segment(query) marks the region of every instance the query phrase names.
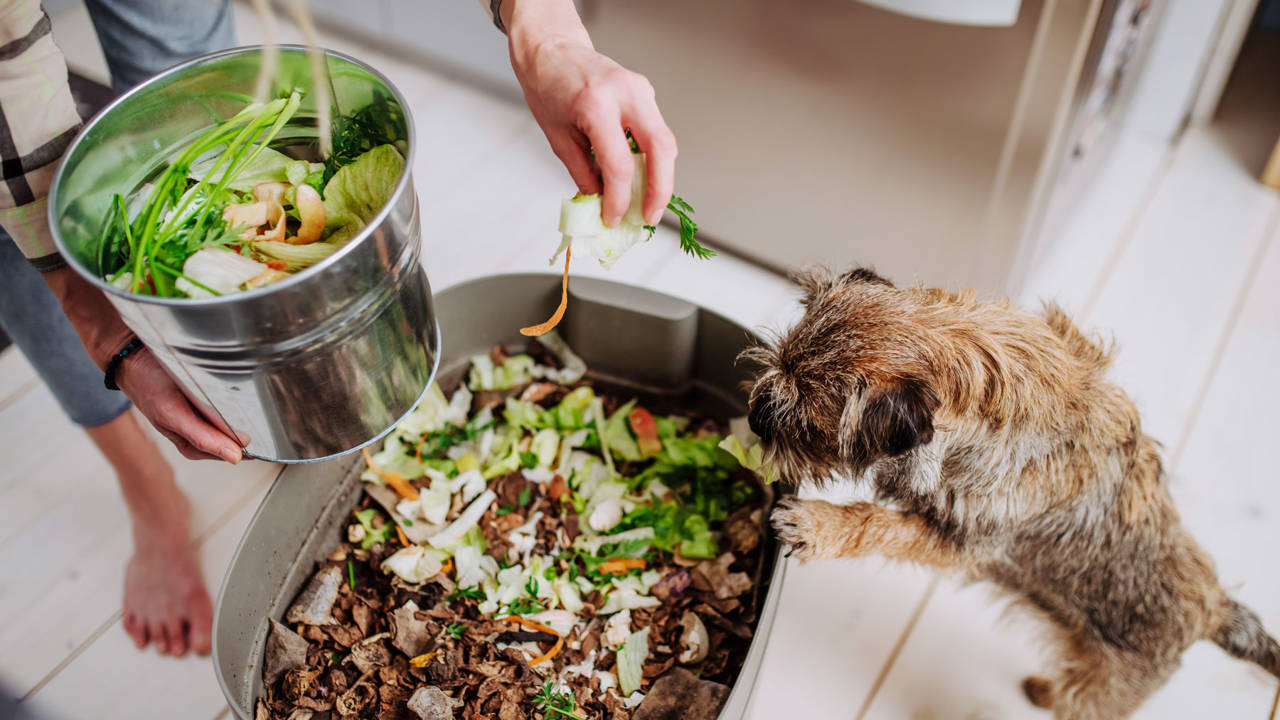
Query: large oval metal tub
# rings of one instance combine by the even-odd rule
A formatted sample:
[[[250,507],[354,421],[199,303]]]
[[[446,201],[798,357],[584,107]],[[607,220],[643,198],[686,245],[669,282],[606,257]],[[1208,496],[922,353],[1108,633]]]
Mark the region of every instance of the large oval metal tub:
[[[386,207],[357,236],[328,258],[292,277],[256,290],[205,299],[178,299],[129,294],[99,278],[98,233],[114,193],[131,192],[153,177],[176,149],[216,120],[234,116],[255,88],[260,49],[243,48],[202,57],[161,74],[114,102],[84,128],[66,154],[51,189],[50,222],[60,251],[74,269],[101,290],[209,420],[246,436],[249,456],[281,462],[308,462],[353,451],[386,433],[418,402],[436,367],[438,342],[427,277],[419,262],[420,220],[411,172],[415,144],[413,124],[403,98],[387,79],[357,60],[329,51],[323,55],[336,113],[350,114],[377,102],[380,116],[396,135],[407,164]],[[309,92],[293,120],[272,144],[285,151],[308,152],[316,143],[314,92]],[[312,88],[311,67],[303,48],[280,47],[278,83],[283,87]]]
[[[229,567],[218,598],[214,624],[213,658],[220,685],[235,715],[242,720],[252,719],[255,700],[262,692],[261,669],[269,618],[280,619],[317,564],[333,550],[361,493],[360,462],[333,460],[322,463],[284,468],[256,514]],[[641,288],[591,278],[575,278],[571,286],[571,302],[561,333],[602,382],[629,387],[639,392],[671,397],[723,418],[744,414],[747,400],[740,386],[749,376],[748,369],[734,364],[737,354],[755,339],[748,330],[719,315],[686,302]],[[486,353],[494,344],[523,342],[516,328],[542,321],[559,302],[559,277],[527,274],[486,277],[453,287],[436,296],[436,309],[446,345],[440,375],[444,384],[461,375],[472,355]],[[777,607],[784,565],[769,532],[756,591],[763,597],[755,636],[721,717],[741,718],[748,707]]]

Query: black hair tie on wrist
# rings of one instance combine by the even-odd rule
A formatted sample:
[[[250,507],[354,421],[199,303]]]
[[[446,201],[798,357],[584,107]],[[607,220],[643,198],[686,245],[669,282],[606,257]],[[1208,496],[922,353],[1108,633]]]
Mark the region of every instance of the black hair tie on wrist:
[[[112,390],[120,390],[115,380],[115,375],[121,363],[130,355],[138,351],[144,347],[143,341],[139,338],[135,336],[118,352],[108,361],[104,373],[104,384],[107,389]]]

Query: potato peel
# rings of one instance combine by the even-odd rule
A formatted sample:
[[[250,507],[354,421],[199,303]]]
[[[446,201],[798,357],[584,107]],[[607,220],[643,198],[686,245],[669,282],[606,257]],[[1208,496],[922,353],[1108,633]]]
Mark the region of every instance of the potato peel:
[[[567,308],[567,288],[569,267],[571,252],[571,248],[566,248],[564,269],[562,279],[562,294],[559,306],[550,318],[545,322],[537,325],[521,328],[520,333],[525,336],[538,336],[546,334],[559,325]]]

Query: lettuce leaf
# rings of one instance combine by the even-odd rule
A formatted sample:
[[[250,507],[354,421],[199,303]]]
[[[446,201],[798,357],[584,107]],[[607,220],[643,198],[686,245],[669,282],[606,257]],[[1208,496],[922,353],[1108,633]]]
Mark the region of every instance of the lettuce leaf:
[[[637,404],[637,400],[633,399],[616,410],[604,424],[603,436],[602,441],[614,455],[628,461],[638,461],[644,458],[628,426],[628,416]]]
[[[324,187],[323,196],[326,222],[327,242],[341,244],[358,234],[386,205],[405,167],[405,160],[398,150],[390,145],[380,145],[369,150],[338,170]]]
[[[302,160],[295,160],[280,152],[268,147],[260,148],[253,161],[249,163],[227,184],[227,188],[240,192],[250,192],[257,185],[264,182],[293,182],[294,176],[303,178],[323,166]],[[219,150],[191,164],[187,177],[198,181],[208,176],[211,184],[221,180],[226,170],[226,164],[214,171],[214,166],[223,155],[223,151]]]

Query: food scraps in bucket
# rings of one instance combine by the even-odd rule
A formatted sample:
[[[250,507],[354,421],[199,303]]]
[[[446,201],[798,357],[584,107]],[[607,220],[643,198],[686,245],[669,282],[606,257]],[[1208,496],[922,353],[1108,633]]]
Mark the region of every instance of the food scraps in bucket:
[[[370,146],[370,138],[357,134],[357,118],[338,118],[338,144],[326,164],[293,157],[273,147],[283,128],[294,120],[303,96],[295,90],[287,96],[262,103],[250,102],[232,118],[217,123],[172,152],[159,174],[140,188],[121,188],[113,195],[97,239],[97,270],[107,282],[126,292],[176,298],[207,298],[254,289],[284,279],[329,257],[372,222],[389,200],[406,166],[401,147],[384,133],[375,134],[380,144]]]

